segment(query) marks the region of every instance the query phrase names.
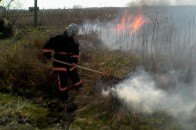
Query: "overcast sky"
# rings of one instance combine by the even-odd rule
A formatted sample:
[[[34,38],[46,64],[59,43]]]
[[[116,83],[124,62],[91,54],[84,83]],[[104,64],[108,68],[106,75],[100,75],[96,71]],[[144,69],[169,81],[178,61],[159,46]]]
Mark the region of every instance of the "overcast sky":
[[[79,5],[83,7],[100,7],[111,6],[118,7],[116,6],[122,7],[126,6],[126,4],[130,1],[128,0],[36,0],[38,1],[38,5],[41,9],[43,8],[47,9],[45,8],[71,8],[75,5]],[[23,7],[26,8],[30,6],[33,6],[34,4],[34,0],[23,0]]]
[[[79,5],[85,8],[86,7],[123,7],[127,6],[128,3],[132,3],[133,5],[141,3],[144,4],[149,5],[153,5],[154,3],[164,5],[162,4],[169,5],[196,5],[196,0],[37,0],[38,4],[38,6],[40,9],[61,8],[71,8],[75,5]],[[28,9],[28,7],[30,7],[34,6],[34,0],[15,0],[18,1],[22,4],[22,8]]]

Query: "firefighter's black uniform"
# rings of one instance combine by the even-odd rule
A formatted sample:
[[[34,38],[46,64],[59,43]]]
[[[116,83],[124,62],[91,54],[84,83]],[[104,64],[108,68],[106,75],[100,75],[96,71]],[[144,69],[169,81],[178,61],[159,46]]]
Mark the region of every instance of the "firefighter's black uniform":
[[[66,32],[62,33],[64,34],[60,34],[54,37],[50,38],[46,44],[42,48],[44,56],[48,59],[50,59],[52,55],[52,52],[54,52],[54,58],[57,60],[63,61],[64,62],[76,64],[78,63],[79,53],[79,43],[76,38],[71,37],[67,36]],[[53,62],[53,73],[54,71],[57,75],[59,89],[60,95],[64,95],[61,97],[66,98],[63,100],[67,100],[65,99],[68,98],[68,89],[70,89],[70,87],[68,85],[67,80],[69,79],[71,80],[73,84],[72,88],[75,89],[79,88],[82,84],[82,80],[80,80],[77,70],[76,66],[70,66],[63,64],[55,62]]]

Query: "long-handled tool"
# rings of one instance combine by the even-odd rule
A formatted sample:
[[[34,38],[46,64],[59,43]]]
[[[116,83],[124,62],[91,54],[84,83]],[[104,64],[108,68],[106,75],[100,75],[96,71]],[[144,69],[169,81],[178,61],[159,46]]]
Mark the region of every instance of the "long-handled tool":
[[[107,76],[112,77],[116,79],[121,80],[121,78],[114,76],[111,75],[106,73],[95,70],[81,66],[77,65],[74,65],[78,68],[79,68],[89,71],[100,74]],[[52,58],[52,61],[56,62],[67,65],[72,66],[73,66],[73,64],[62,61]]]

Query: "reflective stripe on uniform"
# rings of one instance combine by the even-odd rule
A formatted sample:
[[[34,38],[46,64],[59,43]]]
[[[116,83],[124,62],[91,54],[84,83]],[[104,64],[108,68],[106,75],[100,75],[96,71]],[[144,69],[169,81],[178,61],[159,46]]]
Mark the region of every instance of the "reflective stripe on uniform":
[[[75,65],[68,70],[72,71],[78,66],[76,65]]]
[[[79,58],[81,56],[79,55],[73,55],[70,57],[75,58]]]
[[[66,68],[60,67],[62,68],[58,67],[53,67],[53,71],[62,71],[66,72],[68,70]]]
[[[84,82],[81,80],[79,81],[78,82],[74,84],[74,86],[78,86],[82,84]]]
[[[66,52],[55,52],[55,54],[69,54]]]
[[[62,92],[68,90],[68,87],[67,86],[63,88],[61,87],[59,74],[57,74],[58,82],[59,90]]]
[[[62,92],[68,90],[68,87],[61,88],[63,87],[59,86],[59,90]]]
[[[52,52],[54,50],[50,49],[42,49],[42,52],[45,52],[43,53],[48,52]]]

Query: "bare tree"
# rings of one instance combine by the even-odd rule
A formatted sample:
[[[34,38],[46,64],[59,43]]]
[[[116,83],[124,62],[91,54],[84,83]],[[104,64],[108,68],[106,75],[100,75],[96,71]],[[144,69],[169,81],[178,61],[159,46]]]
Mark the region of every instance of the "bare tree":
[[[2,12],[2,18],[11,19],[15,19],[13,16],[17,15],[16,14],[14,10],[21,9],[19,8],[23,5],[18,1],[20,0],[2,0],[0,1],[2,5],[2,8],[3,6],[5,10]]]
[[[0,39],[12,36],[14,35],[15,25],[16,22],[19,18],[21,14],[20,12],[19,14],[18,8],[19,10],[21,6],[21,2],[20,4],[19,0],[0,0],[0,2],[2,6],[0,8],[0,16],[1,14],[0,21]]]
[[[74,5],[72,11],[72,16],[73,16],[78,19],[75,21],[79,21],[77,22],[82,21],[83,13],[84,10],[83,9],[81,5]]]

